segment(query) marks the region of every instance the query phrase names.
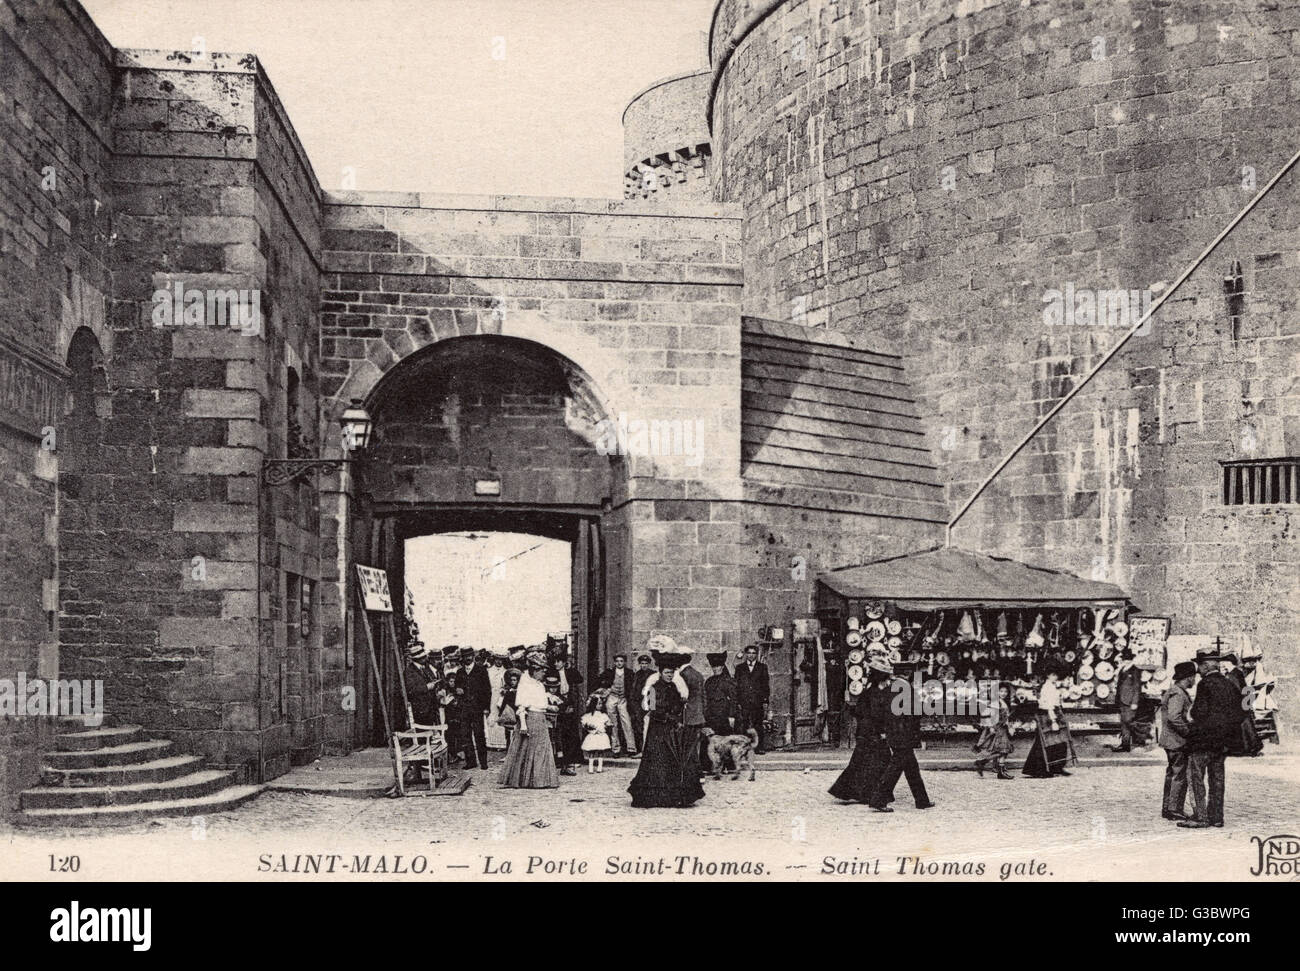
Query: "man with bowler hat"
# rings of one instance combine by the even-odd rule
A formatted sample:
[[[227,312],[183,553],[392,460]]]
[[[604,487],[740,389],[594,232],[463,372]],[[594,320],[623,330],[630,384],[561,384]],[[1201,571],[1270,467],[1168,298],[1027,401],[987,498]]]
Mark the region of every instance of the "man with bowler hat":
[[[1186,820],[1185,806],[1188,784],[1187,772],[1188,762],[1186,739],[1191,727],[1190,716],[1192,701],[1189,690],[1196,679],[1196,664],[1190,660],[1175,664],[1171,686],[1164,692],[1161,703],[1161,745],[1166,751],[1167,759],[1162,806],[1162,818],[1170,820]]]
[[[770,695],[770,684],[768,667],[758,659],[758,646],[750,643],[744,650],[734,675],[739,713],[737,731],[744,733],[751,728],[756,730],[759,740],[756,753],[761,754],[765,751],[763,726]]]
[[[1219,652],[1202,650],[1197,652],[1196,661],[1201,676],[1191,711],[1191,724],[1186,746],[1189,753],[1189,781],[1193,796],[1194,814],[1192,819],[1178,822],[1178,826],[1186,828],[1222,827],[1224,823],[1225,760],[1227,750],[1240,730],[1241,716],[1241,697],[1234,685],[1219,672]]]
[[[873,692],[870,704],[873,708],[873,721],[885,725],[885,739],[890,755],[871,803],[873,809],[880,812],[893,812],[887,803],[893,799],[894,789],[900,778],[905,775],[917,809],[928,809],[935,805],[929,798],[914,752],[915,747],[920,738],[921,713],[918,699],[911,684],[899,677],[891,677],[887,685]]]

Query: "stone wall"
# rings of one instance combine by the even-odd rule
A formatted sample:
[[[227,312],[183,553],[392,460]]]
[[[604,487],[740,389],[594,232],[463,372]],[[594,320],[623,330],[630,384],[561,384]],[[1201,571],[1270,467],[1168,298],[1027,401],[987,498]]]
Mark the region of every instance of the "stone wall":
[[[317,186],[260,67],[251,56],[117,51],[113,92],[111,191],[114,203],[111,387],[97,407],[99,449],[74,481],[79,490],[78,521],[60,537],[70,555],[63,583],[78,594],[64,609],[69,672],[105,680],[111,713],[254,778],[272,775],[320,751],[318,679],[319,634],[313,625],[287,630],[283,600],[292,576],[319,582],[316,505],[310,484],[277,492],[258,487],[262,459],[286,454],[285,381],[288,366],[299,372],[306,449],[315,449],[317,376],[315,303],[319,290],[313,253],[319,244]],[[201,296],[194,318],[158,316],[157,292],[177,293]],[[210,295],[236,293],[230,305],[209,303]]]
[[[788,0],[782,4],[721,0],[711,35],[718,87],[711,114],[719,197],[744,205],[746,311],[859,335],[905,357],[953,508],[1120,337],[1119,326],[1049,326],[1043,314],[1052,291],[1163,291],[1294,152],[1297,12],[1270,2],[1133,3],[1118,7],[1058,3]],[[1296,175],[1292,172],[1189,281],[1154,321],[1008,468],[955,531],[955,542],[1122,584],[1145,611],[1172,615],[1175,632],[1240,635],[1269,656],[1269,668],[1292,672],[1300,665],[1294,640],[1300,560],[1292,535],[1294,506],[1224,507],[1218,460],[1294,456],[1300,417],[1293,381],[1299,348],[1291,268],[1296,248]],[[1244,270],[1242,309],[1233,311],[1223,290],[1236,261]],[[1295,712],[1295,683],[1285,683],[1284,706]]]
[[[78,457],[65,413],[69,349],[76,332],[89,333],[104,353],[112,348],[105,322],[111,204],[105,171],[111,152],[109,109],[110,47],[77,5],[33,0],[0,0],[0,253],[0,410],[0,605],[0,678],[53,678],[61,675],[59,600],[60,469]],[[0,810],[14,806],[17,792],[36,780],[39,754],[50,738],[51,722],[42,718],[5,716],[0,731]]]
[[[703,420],[705,450],[697,466],[676,457],[628,457],[614,476],[610,507],[601,519],[607,550],[607,654],[637,651],[651,633],[665,632],[703,652],[743,647],[763,625],[808,612],[816,572],[935,544],[941,534],[939,503],[877,489],[832,489],[816,474],[803,481],[766,481],[765,475],[741,476],[741,329],[736,221],[725,208],[655,208],[596,200],[471,199],[368,193],[334,197],[325,210],[326,286],[322,307],[324,387],[334,414],[352,397],[383,404],[384,388],[410,380],[438,395],[434,377],[408,377],[431,348],[465,338],[511,337],[539,345],[538,360],[553,353],[571,365],[573,395],[588,417]],[[376,431],[382,442],[368,463],[358,499],[392,506],[475,502],[469,488],[481,469],[452,462],[469,444],[451,450],[433,415],[422,430],[410,421]],[[503,444],[493,452],[503,485],[500,503],[587,504],[597,496],[561,475],[526,476],[534,460]],[[484,364],[448,358],[454,376]]]

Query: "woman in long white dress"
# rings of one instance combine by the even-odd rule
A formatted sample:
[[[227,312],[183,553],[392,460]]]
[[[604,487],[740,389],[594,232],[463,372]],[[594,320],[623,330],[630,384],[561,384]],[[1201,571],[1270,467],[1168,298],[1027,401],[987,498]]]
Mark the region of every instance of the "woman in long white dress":
[[[505,727],[498,722],[497,713],[503,700],[505,673],[504,665],[499,659],[493,658],[487,670],[489,681],[491,685],[491,702],[486,723],[486,744],[489,749],[504,750],[507,746]]]

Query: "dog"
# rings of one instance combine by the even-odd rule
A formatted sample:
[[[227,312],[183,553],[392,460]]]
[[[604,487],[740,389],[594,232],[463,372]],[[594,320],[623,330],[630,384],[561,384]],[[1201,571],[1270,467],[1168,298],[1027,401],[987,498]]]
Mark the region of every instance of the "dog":
[[[725,765],[728,761],[734,768],[733,780],[739,779],[743,767],[749,767],[749,781],[755,781],[754,752],[760,740],[757,731],[751,727],[745,734],[717,735],[707,727],[701,731],[707,740],[707,753],[715,780],[720,780]]]

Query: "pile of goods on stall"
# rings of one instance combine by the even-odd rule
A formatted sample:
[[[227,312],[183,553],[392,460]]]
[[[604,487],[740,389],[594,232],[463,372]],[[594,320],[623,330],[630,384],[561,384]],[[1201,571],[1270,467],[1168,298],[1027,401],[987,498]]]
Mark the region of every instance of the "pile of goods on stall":
[[[882,651],[893,664],[910,663],[925,681],[952,682],[927,688],[946,691],[952,699],[974,689],[962,682],[990,680],[1010,682],[1016,694],[1016,701],[1032,704],[1045,667],[1050,662],[1059,673],[1063,701],[1073,708],[1113,707],[1122,653],[1128,646],[1128,627],[1123,610],[1102,608],[987,609],[978,607],[928,612],[903,611],[886,602],[865,604],[862,617],[847,616],[843,636],[848,694],[853,698],[865,689],[867,652]],[[1145,664],[1141,673],[1145,688],[1153,694],[1168,686],[1169,675],[1163,668]]]

